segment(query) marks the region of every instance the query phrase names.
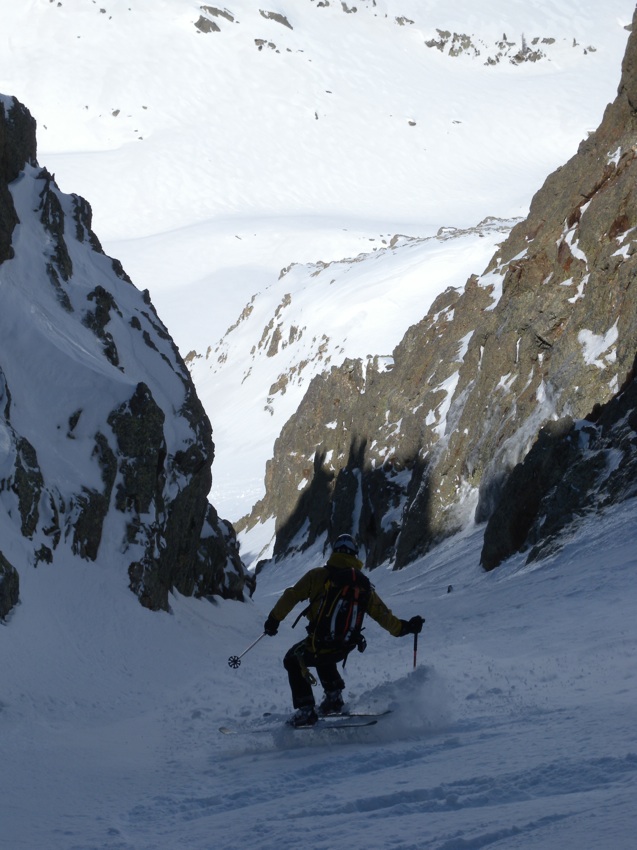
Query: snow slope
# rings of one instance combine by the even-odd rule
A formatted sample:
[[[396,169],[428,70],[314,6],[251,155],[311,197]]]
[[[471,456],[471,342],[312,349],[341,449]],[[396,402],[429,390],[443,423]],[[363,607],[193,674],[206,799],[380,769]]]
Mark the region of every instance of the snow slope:
[[[195,0],[166,0],[152,5],[121,0],[52,2],[0,0],[3,46],[0,52],[0,90],[26,102],[39,123],[39,160],[55,173],[62,190],[83,195],[93,204],[95,228],[108,254],[118,257],[138,287],[147,289],[183,354],[213,350],[255,294],[272,315],[282,296],[279,271],[291,265],[338,261],[369,252],[370,287],[377,285],[374,251],[396,234],[427,239],[444,226],[467,229],[491,215],[507,220],[526,213],[530,199],[548,173],[573,154],[581,138],[596,127],[619,82],[621,59],[634,6],[632,0],[516,2],[508,0],[381,0],[319,6],[314,0],[279,0],[275,9],[246,0],[233,0],[213,14]],[[214,427],[217,450],[211,499],[223,516],[237,520],[262,493],[264,466],[284,418],[298,401],[309,376],[272,405],[266,396],[281,374],[298,365],[295,349],[286,363],[262,359],[258,382],[243,383],[247,351],[229,358],[221,375],[199,364],[192,372]],[[480,273],[495,243],[479,245],[472,256],[463,240],[447,242],[434,270],[423,255],[427,290],[400,279],[407,264],[401,258],[390,272],[404,296],[395,309],[372,310],[354,322],[368,344],[363,354],[387,356],[408,325],[422,317],[431,292],[450,283],[461,287],[470,273]],[[291,309],[286,320],[307,327],[306,340],[326,333],[337,357],[340,293],[361,302],[362,276],[337,277],[340,292],[317,311],[318,332]],[[445,32],[470,35],[470,46],[460,56],[450,57],[451,44],[427,48]],[[511,64],[510,57],[537,38],[544,55],[539,62]],[[202,14],[220,30],[204,33],[195,26]],[[306,289],[313,267],[294,281]],[[222,401],[230,385],[233,399]]]
[[[332,263],[302,264],[285,270],[262,291],[254,294],[248,305],[218,343],[190,363],[191,376],[203,398],[223,398],[223,414],[215,422],[217,457],[213,470],[213,502],[218,495],[229,516],[237,517],[264,494],[264,461],[272,455],[272,442],[299,405],[313,376],[340,364],[347,358],[360,358],[366,363],[378,357],[385,368],[390,367],[393,351],[408,327],[426,314],[437,295],[449,286],[461,286],[475,269],[484,268],[512,225],[512,221],[492,220],[467,230],[441,229],[441,235],[420,239],[387,235],[379,238],[373,251]],[[237,423],[250,423],[250,437],[237,446]],[[254,546],[253,533],[243,538]],[[313,459],[314,447],[308,446],[309,460]]]
[[[263,620],[281,589],[301,570],[321,561],[319,553],[263,575],[252,603],[210,603],[175,597],[172,616],[143,611],[129,591],[85,564],[25,574],[38,603],[18,608],[0,634],[0,748],[3,754],[0,784],[0,846],[5,850],[251,850],[330,850],[343,845],[358,850],[462,850],[485,847],[563,850],[603,847],[632,850],[636,828],[637,752],[634,707],[637,696],[634,570],[636,546],[633,503],[593,520],[554,557],[528,569],[518,557],[489,575],[479,569],[480,530],[470,530],[399,573],[375,571],[376,588],[398,615],[426,615],[414,672],[412,638],[393,639],[371,621],[366,654],[351,656],[345,672],[352,707],[393,707],[394,713],[369,729],[221,735],[218,726],[261,724],[264,710],[286,717],[290,706],[281,655],[301,635],[286,620],[276,638],[264,638],[246,655],[237,671],[227,666],[227,658],[244,650],[260,633]]]
[[[172,598],[173,615],[144,611],[117,573],[71,559],[20,574],[25,601],[0,628],[0,849],[5,850],[269,850],[304,847],[314,850],[413,850],[634,848],[637,763],[634,502],[588,523],[557,556],[527,569],[518,557],[487,576],[478,567],[482,530],[470,529],[397,574],[380,569],[372,575],[380,594],[400,617],[422,612],[427,621],[413,672],[411,639],[395,640],[370,623],[368,651],[347,663],[348,698],[353,706],[394,706],[394,713],[369,730],[221,736],[219,725],[260,722],[264,710],[285,716],[290,704],[280,657],[300,633],[284,623],[277,638],[262,640],[234,671],[225,662],[259,636],[266,615],[283,587],[322,558],[319,551],[268,570],[248,604]],[[183,353],[215,346],[254,294],[273,289],[272,310],[280,303],[279,270],[290,265],[343,260],[373,248],[366,265],[374,284],[382,240],[397,233],[425,239],[443,226],[472,227],[486,216],[522,216],[545,175],[572,154],[614,95],[633,2],[521,2],[359,1],[356,15],[308,2],[279,0],[275,11],[288,15],[294,29],[263,19],[249,0],[232,2],[238,23],[220,21],[221,33],[196,33],[199,3],[173,0],[156,3],[1,0],[0,92],[17,95],[39,120],[39,160],[54,173],[64,191],[84,194],[95,208],[94,226],[108,253],[119,257],[139,288],[147,288]],[[227,414],[222,393],[212,380],[201,392],[216,430],[229,436],[216,455],[237,490],[212,492],[221,515],[235,516],[253,498],[256,456],[241,464],[241,448],[255,438],[253,420],[234,397]],[[456,59],[422,46],[438,27],[479,33],[492,48],[503,33],[553,35],[559,39],[548,63],[488,68],[468,55]],[[383,262],[405,265],[404,294],[410,293],[408,251],[416,251],[429,269],[433,242],[412,243]],[[479,252],[463,266],[455,253],[440,258],[441,280],[483,269]],[[385,317],[375,312],[364,333],[388,356]],[[415,285],[403,319],[407,327],[427,293]],[[345,263],[338,282],[365,284]],[[280,53],[253,44],[261,36],[279,43]],[[246,352],[236,361],[236,385],[246,369]],[[470,237],[445,243],[483,250]],[[396,14],[415,19],[413,28],[393,23]],[[305,302],[310,267],[295,300]]]

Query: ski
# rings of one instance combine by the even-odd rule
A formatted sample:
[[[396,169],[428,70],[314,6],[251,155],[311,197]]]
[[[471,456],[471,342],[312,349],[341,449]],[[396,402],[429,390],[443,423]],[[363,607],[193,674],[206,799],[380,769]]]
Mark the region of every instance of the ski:
[[[329,716],[320,716],[317,723],[310,726],[288,727],[294,730],[313,729],[322,729],[362,728],[374,725],[378,722],[377,718],[363,715],[354,716],[350,715],[333,715]]]
[[[339,713],[332,713],[321,716],[325,719],[330,718],[354,718],[358,717],[367,718],[377,718],[385,716],[391,713],[392,709],[384,709],[386,710],[374,711],[343,711]]]
[[[373,711],[364,711],[354,710],[350,711],[346,710],[340,712],[330,713],[323,715],[319,715],[319,719],[322,720],[333,718],[377,718],[385,716],[392,713],[392,709],[388,709]],[[265,717],[269,717],[273,716],[273,712],[264,712],[262,716]]]
[[[293,732],[307,730],[317,730],[363,728],[375,725],[378,721],[378,715],[362,715],[335,715],[320,717],[316,724],[296,727],[284,722],[259,726],[247,726],[233,727],[223,726],[219,727],[219,732],[226,735],[248,734],[274,732],[285,730],[289,730]]]

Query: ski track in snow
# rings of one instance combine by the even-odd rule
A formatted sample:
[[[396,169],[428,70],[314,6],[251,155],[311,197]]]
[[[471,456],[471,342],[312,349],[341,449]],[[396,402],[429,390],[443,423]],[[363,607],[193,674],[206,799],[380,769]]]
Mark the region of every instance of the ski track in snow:
[[[397,574],[381,570],[373,576],[380,593],[401,616],[422,611],[428,619],[419,643],[419,667],[411,671],[411,639],[395,640],[370,623],[367,653],[350,657],[345,673],[351,708],[393,708],[393,713],[366,729],[281,731],[224,737],[218,726],[272,723],[267,711],[282,719],[291,708],[281,657],[297,636],[286,620],[276,638],[261,640],[233,671],[226,659],[258,631],[283,578],[276,571],[262,576],[252,603],[206,603],[175,599],[175,615],[161,620],[155,637],[167,665],[165,690],[151,703],[133,678],[111,680],[111,707],[92,722],[82,701],[69,704],[52,688],[50,706],[24,704],[21,693],[8,693],[0,712],[0,744],[11,778],[0,797],[0,815],[9,827],[7,849],[90,850],[292,850],[298,846],[326,850],[345,845],[360,850],[463,850],[490,847],[573,850],[601,846],[622,850],[633,848],[637,781],[637,734],[634,726],[636,625],[634,621],[634,536],[624,534],[636,506],[634,501],[592,522],[555,557],[526,568],[518,557],[487,576],[476,568],[479,529],[440,547],[423,560]],[[176,617],[190,638],[179,645],[190,672],[183,682],[161,636]],[[22,799],[24,821],[6,814]],[[214,621],[215,643],[201,641]]]
[[[544,734],[558,739],[561,726],[571,723],[574,716],[565,710],[497,720],[491,716],[451,725],[441,733],[419,735],[420,740],[383,745],[385,720],[381,729],[328,733],[282,731],[281,736],[292,740],[280,750],[259,746],[227,751],[221,761],[204,770],[202,793],[166,794],[130,811],[129,824],[137,830],[153,829],[158,819],[170,823],[176,841],[185,825],[204,820],[206,830],[215,833],[215,847],[295,848],[303,834],[310,836],[305,845],[329,850],[350,834],[355,819],[355,848],[434,847],[449,849],[488,846],[504,838],[524,840],[537,830],[543,835],[539,847],[559,821],[585,817],[591,797],[610,806],[633,792],[637,769],[637,755],[578,758],[567,755],[531,764],[525,759],[517,770],[498,769],[499,747],[492,763],[483,761],[488,739],[506,740],[512,748],[533,729],[533,737]],[[248,789],[230,778],[253,776]],[[223,837],[229,813],[234,821],[227,841]],[[326,743],[330,734],[345,738],[345,742]],[[475,836],[469,841],[462,837],[468,826]],[[412,836],[416,839],[395,841],[395,835]],[[440,775],[462,776],[440,782]],[[244,811],[249,823],[241,830]],[[309,759],[306,751],[320,747]],[[306,744],[308,734],[318,739]],[[481,834],[475,835],[477,821]]]

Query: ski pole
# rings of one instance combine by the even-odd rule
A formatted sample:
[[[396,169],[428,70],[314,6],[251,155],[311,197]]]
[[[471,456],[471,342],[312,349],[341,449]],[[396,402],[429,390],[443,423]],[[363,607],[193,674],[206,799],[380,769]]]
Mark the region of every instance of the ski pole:
[[[418,639],[418,635],[416,632],[414,635],[413,659],[413,669],[416,669],[417,661],[417,651]]]
[[[241,658],[251,649],[264,637],[266,633],[264,631],[258,638],[239,655],[230,656],[228,660],[228,664],[230,667],[235,669],[239,667],[241,663]]]

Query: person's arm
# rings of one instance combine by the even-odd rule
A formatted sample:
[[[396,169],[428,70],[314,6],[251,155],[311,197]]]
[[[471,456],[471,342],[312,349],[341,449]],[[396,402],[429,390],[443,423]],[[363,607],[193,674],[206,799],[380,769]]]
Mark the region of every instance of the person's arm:
[[[378,595],[373,589],[367,609],[367,613],[383,628],[391,634],[397,637],[401,635],[402,625],[400,619],[396,617]]]
[[[266,621],[265,630],[267,634],[275,634],[279,624],[290,612],[297,603],[310,599],[315,589],[318,575],[320,579],[324,579],[323,568],[312,569],[298,580],[296,584],[287,588],[272,609]]]
[[[417,616],[413,617],[408,621],[400,619],[394,615],[374,590],[368,603],[367,613],[387,631],[395,637],[401,637],[408,634],[416,634],[421,632],[424,622],[424,618]]]

